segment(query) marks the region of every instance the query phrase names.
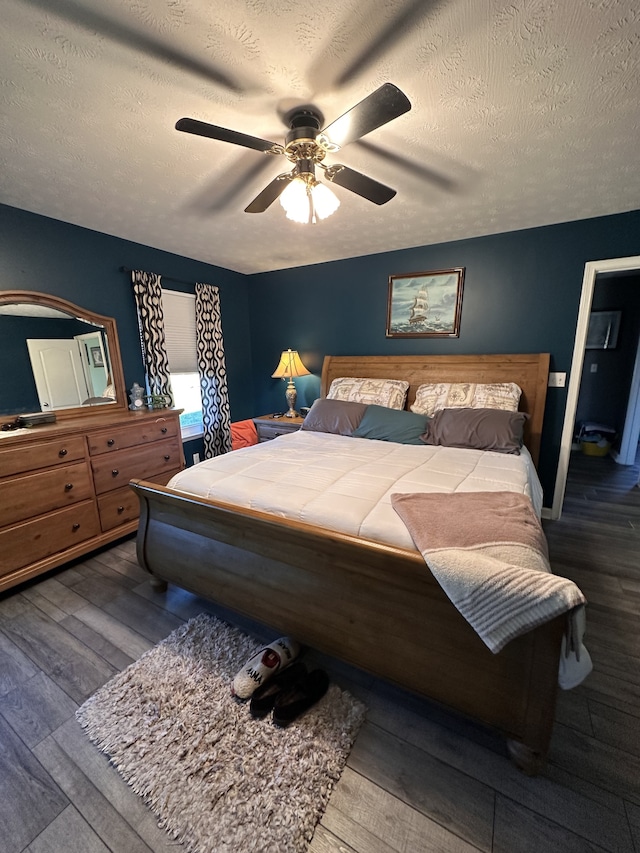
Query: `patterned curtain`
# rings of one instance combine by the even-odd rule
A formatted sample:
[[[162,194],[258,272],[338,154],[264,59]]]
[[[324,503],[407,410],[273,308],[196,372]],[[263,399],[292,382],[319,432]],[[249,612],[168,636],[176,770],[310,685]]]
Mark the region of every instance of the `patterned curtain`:
[[[161,279],[157,274],[132,269],[131,275],[137,307],[142,351],[145,366],[147,393],[167,397],[169,401],[169,405],[173,406],[173,397],[170,384],[170,374],[165,342]]]
[[[209,458],[231,451],[230,410],[228,396],[226,368],[222,332],[219,292],[217,287],[201,283],[195,283],[196,332],[198,363],[203,409],[204,437],[204,457]]]

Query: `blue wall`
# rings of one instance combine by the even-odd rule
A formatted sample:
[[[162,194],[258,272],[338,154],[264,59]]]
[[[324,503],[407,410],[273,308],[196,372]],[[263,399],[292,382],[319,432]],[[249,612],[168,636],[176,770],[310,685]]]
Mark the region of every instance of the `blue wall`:
[[[297,379],[298,405],[309,405],[318,394],[323,355],[328,354],[439,354],[551,352],[551,371],[570,371],[585,262],[640,254],[640,211],[363,257],[252,276],[250,302],[255,403],[261,414],[284,408],[284,387],[281,380],[270,379],[282,348],[298,349],[303,361],[314,376]],[[466,267],[459,339],[389,339],[385,337],[388,275],[460,267]],[[566,402],[566,388],[548,390],[540,468],[546,506],[551,505]]]
[[[312,376],[297,379],[298,405],[310,405],[319,392],[320,373],[324,354],[415,354],[551,352],[551,370],[569,373],[585,262],[640,254],[640,211],[249,276],[210,265],[5,206],[0,206],[0,288],[46,291],[117,319],[127,387],[143,377],[135,308],[128,276],[118,271],[121,266],[144,269],[187,281],[206,281],[219,286],[233,420],[284,409],[284,382],[270,379],[282,348],[298,349]],[[441,269],[466,267],[459,339],[387,339],[385,335],[388,275]],[[540,470],[547,505],[551,504],[566,401],[566,389],[548,389]]]
[[[127,389],[136,381],[143,385],[144,375],[135,305],[129,275],[119,271],[121,266],[155,272],[189,282],[203,281],[219,287],[227,364],[230,402],[233,419],[248,418],[255,412],[250,385],[251,367],[247,277],[241,274],[17,209],[0,205],[0,290],[30,290],[53,294],[116,320]],[[171,288],[194,292],[187,286],[170,283]]]

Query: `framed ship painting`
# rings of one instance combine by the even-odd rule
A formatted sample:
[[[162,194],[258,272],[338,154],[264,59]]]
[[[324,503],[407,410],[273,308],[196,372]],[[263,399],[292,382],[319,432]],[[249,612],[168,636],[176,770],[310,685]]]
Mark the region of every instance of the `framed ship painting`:
[[[464,268],[395,275],[389,276],[386,338],[433,337],[442,337],[455,338],[459,337],[460,322],[464,276]]]

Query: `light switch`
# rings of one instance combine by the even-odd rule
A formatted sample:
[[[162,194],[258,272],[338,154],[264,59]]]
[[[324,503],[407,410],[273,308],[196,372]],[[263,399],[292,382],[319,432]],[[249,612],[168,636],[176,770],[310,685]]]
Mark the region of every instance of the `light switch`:
[[[550,372],[548,380],[548,387],[565,387],[566,383],[566,372]]]

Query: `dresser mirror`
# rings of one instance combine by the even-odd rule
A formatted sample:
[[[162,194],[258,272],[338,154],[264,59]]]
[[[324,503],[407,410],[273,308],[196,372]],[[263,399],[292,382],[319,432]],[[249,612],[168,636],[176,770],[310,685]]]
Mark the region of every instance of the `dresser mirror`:
[[[103,412],[108,409],[120,410],[127,407],[127,398],[115,320],[95,313],[52,295],[29,291],[0,291],[0,417],[17,416],[41,411],[55,413],[57,419]]]

